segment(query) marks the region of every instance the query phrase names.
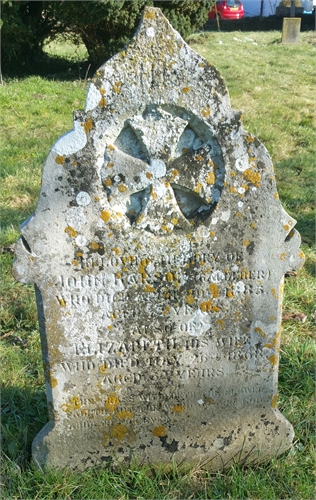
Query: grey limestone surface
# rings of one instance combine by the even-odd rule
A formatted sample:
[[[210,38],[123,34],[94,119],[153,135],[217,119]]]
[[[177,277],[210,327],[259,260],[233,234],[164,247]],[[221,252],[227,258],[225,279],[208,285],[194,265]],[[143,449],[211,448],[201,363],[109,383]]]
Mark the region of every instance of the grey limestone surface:
[[[294,221],[283,209],[278,197],[271,159],[262,143],[242,127],[241,112],[232,111],[225,83],[214,66],[195,52],[180,37],[158,9],[146,8],[140,26],[131,42],[98,70],[88,89],[85,111],[74,112],[74,128],[54,144],[45,163],[39,200],[35,212],[21,228],[22,235],[17,244],[13,275],[23,283],[35,283],[50,420],[33,441],[33,459],[38,466],[83,469],[93,465],[135,461],[154,464],[176,462],[200,463],[215,471],[236,461],[255,462],[280,454],[290,447],[293,437],[292,426],[277,409],[277,390],[283,274],[302,265],[304,259]]]

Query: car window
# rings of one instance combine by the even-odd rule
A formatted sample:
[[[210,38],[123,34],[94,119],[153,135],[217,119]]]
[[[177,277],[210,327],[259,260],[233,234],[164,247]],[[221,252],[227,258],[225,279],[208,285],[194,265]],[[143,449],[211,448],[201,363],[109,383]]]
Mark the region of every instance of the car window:
[[[227,4],[228,7],[238,7],[240,6],[240,2],[237,0],[238,1],[234,0],[227,0],[226,4]]]

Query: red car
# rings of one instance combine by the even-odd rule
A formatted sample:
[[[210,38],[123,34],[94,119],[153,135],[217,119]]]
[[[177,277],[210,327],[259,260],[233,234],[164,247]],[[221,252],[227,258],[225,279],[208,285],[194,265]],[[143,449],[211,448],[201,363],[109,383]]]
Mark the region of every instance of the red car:
[[[229,20],[236,19],[240,19],[244,17],[244,8],[242,4],[239,0],[220,0],[216,2],[216,6],[214,5],[208,15],[210,20],[216,19],[216,10],[220,19]]]

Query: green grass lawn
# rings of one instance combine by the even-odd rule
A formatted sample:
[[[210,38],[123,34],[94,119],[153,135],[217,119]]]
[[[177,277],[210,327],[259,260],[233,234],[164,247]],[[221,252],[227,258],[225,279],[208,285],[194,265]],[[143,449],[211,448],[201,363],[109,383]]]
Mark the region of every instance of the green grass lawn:
[[[236,465],[224,473],[211,474],[196,467],[188,472],[175,465],[171,471],[132,467],[117,472],[94,469],[78,474],[74,472],[41,472],[34,469],[31,462],[31,441],[47,421],[46,404],[35,301],[32,287],[15,283],[11,275],[12,256],[6,249],[19,237],[19,226],[34,210],[39,192],[42,166],[50,149],[59,136],[72,128],[72,111],[83,108],[88,82],[84,80],[72,80],[65,73],[52,75],[48,66],[49,78],[31,76],[20,79],[5,78],[0,94],[2,109],[0,129],[2,227],[0,237],[2,268],[1,295],[1,321],[2,445],[2,459],[1,498],[9,499],[158,499],[310,499],[314,498],[315,475],[314,430],[314,403],[315,326],[316,322],[315,301],[316,282],[315,277],[316,252],[314,242],[315,125],[313,118],[315,95],[315,33],[301,32],[301,44],[292,46],[280,44],[281,32],[251,32],[217,32],[196,34],[191,39],[191,46],[214,64],[220,71],[226,82],[234,109],[243,109],[244,126],[264,143],[273,158],[280,198],[284,207],[297,221],[297,227],[301,234],[307,263],[302,270],[286,278],[284,308],[287,319],[283,324],[279,384],[279,408],[294,426],[295,436],[292,448],[280,458],[261,465],[246,468]],[[47,53],[68,58],[70,73],[73,64],[86,57],[84,49],[61,42],[46,47]],[[300,313],[307,317],[303,323],[293,315]]]

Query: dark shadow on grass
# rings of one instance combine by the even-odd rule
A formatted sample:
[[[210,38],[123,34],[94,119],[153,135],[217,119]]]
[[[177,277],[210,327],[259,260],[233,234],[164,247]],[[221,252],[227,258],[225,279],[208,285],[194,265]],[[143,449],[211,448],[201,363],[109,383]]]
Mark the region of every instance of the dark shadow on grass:
[[[26,467],[29,463],[31,459],[31,451],[32,441],[48,420],[47,405],[46,396],[44,388],[38,388],[9,386],[2,388],[1,392],[2,406],[1,431],[2,441],[2,453],[22,468]],[[37,368],[34,366],[34,378],[41,375],[37,373]]]
[[[42,52],[34,55],[34,57],[31,62],[26,63],[14,64],[7,66],[3,65],[2,69],[4,81],[16,78],[24,78],[30,76],[41,76],[48,80],[66,81],[83,80],[92,77],[96,68],[91,66],[87,60],[83,61],[73,61],[60,57],[54,57]]]

